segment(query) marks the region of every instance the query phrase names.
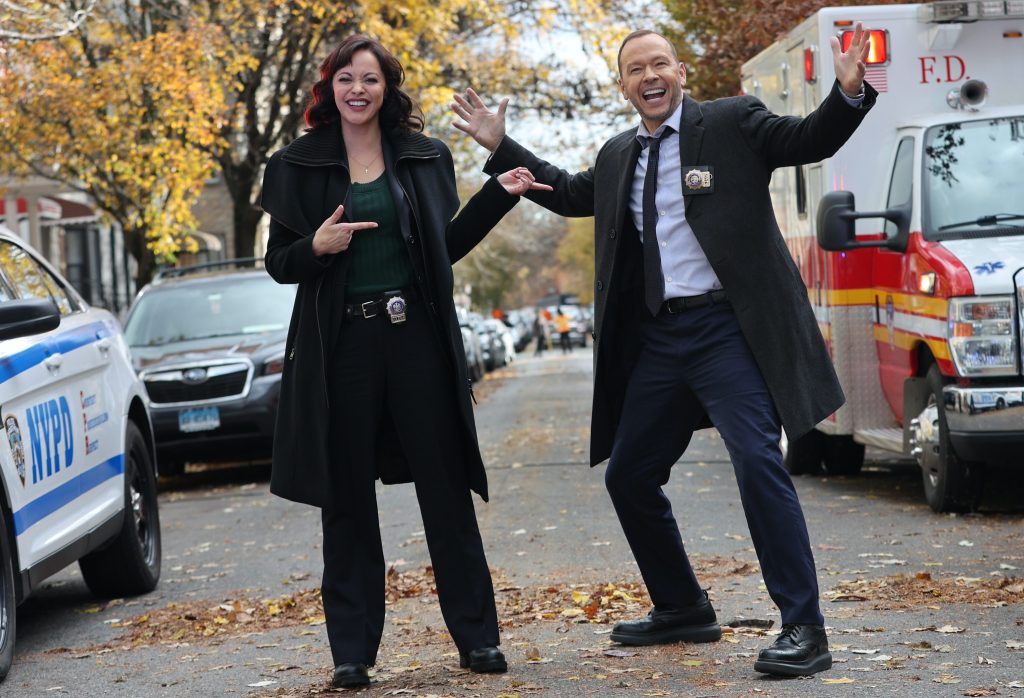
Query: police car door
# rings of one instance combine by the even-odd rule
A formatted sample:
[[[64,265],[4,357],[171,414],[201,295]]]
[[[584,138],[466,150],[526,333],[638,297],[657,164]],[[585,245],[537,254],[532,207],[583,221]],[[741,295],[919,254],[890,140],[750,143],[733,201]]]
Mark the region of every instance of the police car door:
[[[54,559],[124,507],[123,444],[117,443],[119,412],[103,391],[112,334],[118,332],[111,319],[96,318],[75,293],[16,242],[0,238],[0,271],[8,291],[23,299],[52,299],[61,313],[60,326],[49,332],[0,343],[0,411],[6,436],[0,438],[0,457],[5,475],[22,570],[49,559]]]

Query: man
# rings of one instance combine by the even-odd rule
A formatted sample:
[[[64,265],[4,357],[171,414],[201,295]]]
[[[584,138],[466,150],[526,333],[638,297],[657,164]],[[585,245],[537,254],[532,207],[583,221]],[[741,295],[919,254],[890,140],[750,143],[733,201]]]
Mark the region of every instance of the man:
[[[571,321],[565,310],[559,307],[557,316],[555,322],[560,341],[560,346],[563,354],[571,353],[570,332]]]
[[[774,115],[752,96],[697,103],[683,93],[687,73],[669,42],[657,33],[638,30],[624,40],[619,53],[620,91],[639,113],[642,124],[607,141],[589,170],[573,175],[537,158],[505,134],[506,98],[493,113],[472,90],[455,98],[456,125],[493,153],[485,169],[492,174],[522,163],[554,192],[531,194],[530,199],[563,216],[595,216],[596,269],[595,384],[591,434],[591,465],[610,457],[605,483],[655,606],[646,618],[615,625],[611,638],[626,645],[717,641],[722,633],[713,608],[691,569],[669,501],[661,490],[696,429],[715,424],[732,458],[744,510],[768,591],[782,613],[783,631],[755,662],[756,671],[781,675],[809,675],[832,667],[819,604],[816,573],[803,514],[793,485],[784,469],[779,444],[782,424],[793,439],[839,408],[844,399],[800,277],[777,227],[767,187],[774,169],[828,158],[847,140],[873,104],[877,93],[863,81],[869,36],[858,23],[852,45],[845,53],[833,38],[836,84],[819,108],[804,119]]]

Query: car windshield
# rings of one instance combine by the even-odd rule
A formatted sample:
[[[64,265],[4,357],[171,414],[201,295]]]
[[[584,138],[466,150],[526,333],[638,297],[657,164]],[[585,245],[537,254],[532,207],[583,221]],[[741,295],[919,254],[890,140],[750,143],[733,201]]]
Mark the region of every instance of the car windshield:
[[[125,335],[130,347],[158,346],[170,343],[219,337],[261,334],[284,331],[288,326],[295,295],[295,285],[280,285],[268,276],[235,276],[192,284],[185,283],[153,289],[142,295],[126,321]]]
[[[931,240],[1004,236],[1024,233],[1024,223],[1021,219],[1020,202],[1024,201],[1024,181],[1019,174],[1020,164],[1024,162],[1024,116],[945,124],[927,129],[924,140],[923,203],[925,237]]]

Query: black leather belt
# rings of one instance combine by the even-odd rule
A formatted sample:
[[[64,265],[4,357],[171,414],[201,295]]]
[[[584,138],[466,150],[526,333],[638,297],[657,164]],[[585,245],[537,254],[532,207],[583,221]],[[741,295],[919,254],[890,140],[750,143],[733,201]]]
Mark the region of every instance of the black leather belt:
[[[718,303],[724,303],[728,301],[727,293],[723,290],[716,290],[704,294],[693,296],[669,298],[664,301],[661,309],[670,314],[678,314],[685,310],[712,305]]]
[[[355,302],[345,304],[344,309],[345,319],[367,319],[375,317],[388,315],[387,308],[389,301],[400,296],[406,304],[414,303],[419,300],[419,294],[415,286],[397,291],[390,291],[377,296],[367,297],[357,297],[353,299]]]

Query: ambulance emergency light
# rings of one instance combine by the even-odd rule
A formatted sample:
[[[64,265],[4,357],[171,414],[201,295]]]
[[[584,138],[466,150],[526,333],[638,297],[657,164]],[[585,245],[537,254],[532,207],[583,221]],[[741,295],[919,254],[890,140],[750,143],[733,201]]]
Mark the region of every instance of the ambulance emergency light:
[[[950,0],[938,0],[919,7],[918,14],[920,21],[941,23],[950,22],[971,22],[979,20],[1013,18],[1024,18],[1024,0],[972,0],[965,2]]]
[[[888,45],[888,32],[885,30],[868,30],[870,45],[868,55],[865,62],[868,65],[884,65],[889,62]],[[855,32],[848,30],[842,32],[841,37],[842,48],[844,52],[848,51],[852,43]]]
[[[804,75],[805,82],[813,84],[817,79],[816,52],[816,47],[812,46],[805,47],[803,55]]]

